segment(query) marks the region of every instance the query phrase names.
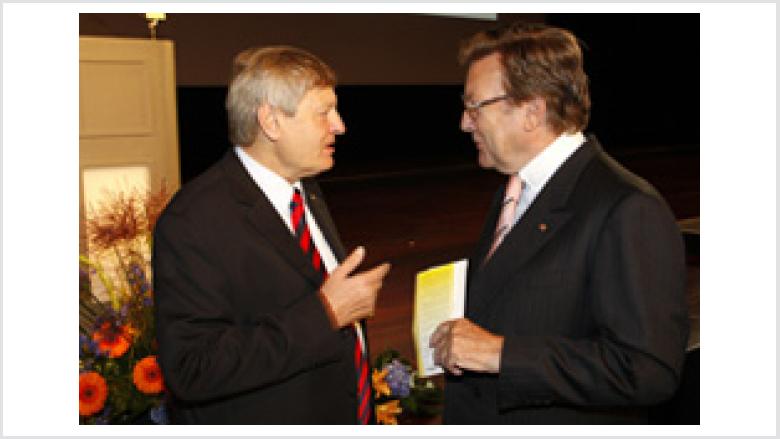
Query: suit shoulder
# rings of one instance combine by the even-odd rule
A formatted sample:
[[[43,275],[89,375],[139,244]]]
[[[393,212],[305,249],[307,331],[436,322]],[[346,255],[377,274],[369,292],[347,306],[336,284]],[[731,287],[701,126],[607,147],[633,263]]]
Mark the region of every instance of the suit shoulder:
[[[189,221],[206,222],[218,212],[224,213],[231,198],[224,170],[218,162],[186,184],[174,195],[162,213],[158,221],[158,227],[163,226],[174,218],[181,218]]]
[[[612,157],[605,153],[597,155],[585,171],[581,181],[586,190],[593,190],[601,197],[616,201],[629,196],[635,196],[651,198],[667,204],[660,193],[646,180],[627,169]]]

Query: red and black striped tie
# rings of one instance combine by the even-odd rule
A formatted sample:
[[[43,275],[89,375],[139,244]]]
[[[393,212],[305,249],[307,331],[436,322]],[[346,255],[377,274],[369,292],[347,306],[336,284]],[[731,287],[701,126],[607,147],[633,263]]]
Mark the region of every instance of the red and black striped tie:
[[[303,200],[299,188],[295,188],[290,206],[292,227],[299,246],[305,255],[309,257],[314,269],[323,275],[323,280],[327,279],[328,273],[322,262],[319,252],[313,242],[310,231],[306,223]],[[357,374],[357,395],[358,407],[357,418],[359,424],[369,424],[371,409],[371,390],[369,380],[369,370],[366,354],[361,347],[357,328],[354,328],[354,361]]]

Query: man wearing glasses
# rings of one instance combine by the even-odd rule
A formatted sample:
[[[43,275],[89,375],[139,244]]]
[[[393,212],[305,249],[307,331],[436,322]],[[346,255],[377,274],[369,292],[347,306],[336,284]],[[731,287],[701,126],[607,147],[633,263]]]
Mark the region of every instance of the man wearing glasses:
[[[461,129],[471,134],[479,152],[479,166],[507,174],[507,185],[498,191],[470,264],[465,318],[443,322],[431,336],[436,362],[447,370],[444,422],[474,424],[590,424],[647,423],[647,407],[672,396],[679,382],[687,336],[687,315],[684,297],[685,271],[683,243],[671,211],[654,188],[619,165],[604,152],[595,137],[582,135],[589,117],[590,97],[577,38],[567,31],[541,25],[515,25],[503,30],[477,34],[462,48],[461,61],[468,67]]]

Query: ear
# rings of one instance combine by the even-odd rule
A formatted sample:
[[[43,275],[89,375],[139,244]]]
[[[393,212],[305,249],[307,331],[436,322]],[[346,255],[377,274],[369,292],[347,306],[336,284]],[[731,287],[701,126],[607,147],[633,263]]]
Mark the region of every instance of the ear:
[[[540,97],[535,97],[525,102],[526,108],[526,114],[524,120],[524,128],[529,131],[534,130],[546,124],[546,103],[544,99]]]
[[[257,108],[257,120],[259,129],[272,141],[276,141],[280,136],[280,128],[276,110],[268,104],[265,103]]]

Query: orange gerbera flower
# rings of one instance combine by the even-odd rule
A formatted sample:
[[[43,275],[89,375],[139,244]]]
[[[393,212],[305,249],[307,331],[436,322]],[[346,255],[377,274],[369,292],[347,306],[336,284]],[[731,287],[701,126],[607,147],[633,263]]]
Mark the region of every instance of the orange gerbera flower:
[[[108,393],[107,385],[104,378],[99,374],[95,372],[86,372],[80,374],[79,381],[79,412],[80,416],[90,416],[98,412],[103,409]]]
[[[107,352],[110,358],[116,358],[120,357],[129,349],[135,330],[129,325],[116,326],[114,322],[108,320],[101,323],[99,327],[93,334],[93,340],[98,343],[98,350],[102,352]]]
[[[398,424],[397,415],[402,412],[402,408],[399,406],[400,402],[399,400],[391,400],[391,401],[381,404],[376,405],[376,418],[378,423],[388,425],[394,425]]]
[[[133,381],[138,390],[146,394],[156,394],[161,392],[164,388],[163,377],[159,366],[156,360],[156,356],[152,355],[144,358],[135,365],[133,372]]]
[[[375,369],[372,372],[372,386],[375,391],[375,398],[379,398],[383,395],[391,396],[391,390],[386,380],[389,371],[385,369],[381,370]]]

